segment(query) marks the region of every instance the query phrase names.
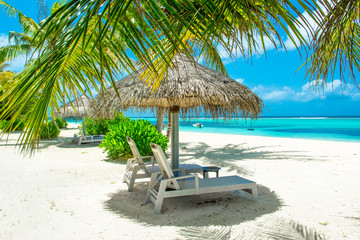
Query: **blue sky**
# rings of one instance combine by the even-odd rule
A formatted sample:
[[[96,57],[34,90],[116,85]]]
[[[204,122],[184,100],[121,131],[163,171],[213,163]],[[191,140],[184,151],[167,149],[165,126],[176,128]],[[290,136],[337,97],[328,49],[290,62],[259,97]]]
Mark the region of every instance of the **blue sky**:
[[[350,83],[346,86],[336,79],[323,89],[313,89],[312,82],[305,78],[305,71],[303,68],[299,69],[306,57],[305,53],[300,57],[298,52],[289,41],[284,38],[287,48],[287,53],[283,49],[277,50],[270,44],[267,44],[267,50],[266,55],[262,52],[253,56],[252,60],[239,58],[235,61],[230,59],[223,53],[223,59],[230,77],[242,83],[247,86],[261,97],[267,106],[264,109],[264,116],[360,116],[360,91],[354,84]],[[0,13],[0,46],[7,44],[8,31],[21,31],[18,21],[14,17],[10,18],[2,11]],[[37,20],[38,8],[36,0],[8,0],[6,1],[26,15]],[[25,58],[22,57],[13,61],[8,69],[19,73],[23,67]],[[50,7],[54,0],[47,0]]]

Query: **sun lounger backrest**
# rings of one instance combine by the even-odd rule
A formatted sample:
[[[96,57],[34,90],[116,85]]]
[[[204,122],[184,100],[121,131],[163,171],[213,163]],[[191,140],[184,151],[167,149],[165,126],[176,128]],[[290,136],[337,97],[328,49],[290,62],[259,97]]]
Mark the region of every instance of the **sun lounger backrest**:
[[[135,159],[136,159],[139,165],[144,165],[144,163],[140,154],[133,139],[127,136],[127,141],[130,147]]]
[[[164,174],[165,178],[171,179],[169,178],[174,178],[175,176],[169,164],[161,147],[161,146],[158,145],[153,143],[150,143],[154,156],[159,166],[162,173]],[[175,179],[173,182],[174,186],[176,189],[180,189],[180,187]]]

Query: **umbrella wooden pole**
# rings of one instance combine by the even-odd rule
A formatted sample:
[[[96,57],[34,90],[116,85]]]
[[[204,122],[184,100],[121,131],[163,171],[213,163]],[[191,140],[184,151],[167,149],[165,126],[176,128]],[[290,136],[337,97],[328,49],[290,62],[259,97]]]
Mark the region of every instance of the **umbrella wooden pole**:
[[[179,110],[180,110],[179,106],[172,106],[174,107],[170,107],[170,113],[172,125],[171,123],[171,165],[172,169],[176,169],[179,168]]]
[[[156,111],[157,120],[156,125],[156,127],[159,133],[162,133],[163,127],[164,118],[165,114],[165,109],[163,108],[158,108]]]
[[[85,116],[82,116],[82,126],[84,137],[86,134],[86,120]]]

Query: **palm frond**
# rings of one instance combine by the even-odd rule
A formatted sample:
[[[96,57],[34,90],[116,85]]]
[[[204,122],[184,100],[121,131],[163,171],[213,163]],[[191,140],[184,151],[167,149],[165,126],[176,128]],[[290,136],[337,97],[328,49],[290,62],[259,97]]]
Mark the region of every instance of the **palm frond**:
[[[218,227],[212,226],[214,227],[190,227],[182,229],[181,228],[180,234],[186,239],[202,239],[217,240],[221,239],[222,240],[229,240],[231,235],[231,227],[226,227],[222,226]]]
[[[325,240],[324,235],[309,227],[297,222],[284,220],[279,218],[270,218],[268,217],[266,222],[257,222],[255,227],[254,224],[242,224],[242,233],[235,235],[233,229],[228,226],[197,227],[192,227],[182,228],[179,232],[180,235],[186,239],[239,239],[246,240],[269,239],[293,239],[316,240]]]
[[[323,11],[318,11],[322,18],[312,43],[313,48],[313,52],[309,57],[305,65],[307,72],[307,76],[310,80],[314,80],[318,81],[318,84],[324,84],[328,78],[335,79],[333,78],[339,75],[341,80],[345,83],[350,80],[357,84],[357,75],[360,69],[360,28],[359,24],[360,12],[360,2],[358,1],[347,0],[331,1],[324,0],[320,2],[325,10]]]
[[[31,45],[27,44],[23,44],[19,45],[6,45],[0,48],[0,56],[5,58],[10,61],[21,55],[25,55],[30,52],[31,48]]]

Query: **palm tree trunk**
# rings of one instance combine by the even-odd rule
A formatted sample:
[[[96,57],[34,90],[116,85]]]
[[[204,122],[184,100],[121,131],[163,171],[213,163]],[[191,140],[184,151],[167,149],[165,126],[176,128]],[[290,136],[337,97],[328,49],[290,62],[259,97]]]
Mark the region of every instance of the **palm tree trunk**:
[[[66,108],[65,103],[66,99],[65,94],[64,92],[63,99],[63,119],[65,126],[66,124],[65,125],[66,118]]]
[[[55,119],[55,115],[53,113],[51,119],[51,120],[54,125],[57,126]],[[53,111],[55,111],[55,105],[56,104],[52,103],[51,102]]]
[[[163,126],[164,119],[165,113],[165,109],[163,108],[158,108],[156,112],[157,117],[156,128],[160,134],[161,132],[162,134]]]
[[[170,109],[168,112],[168,119],[167,134],[167,138],[170,139],[171,135],[171,125],[172,127],[171,122]]]

